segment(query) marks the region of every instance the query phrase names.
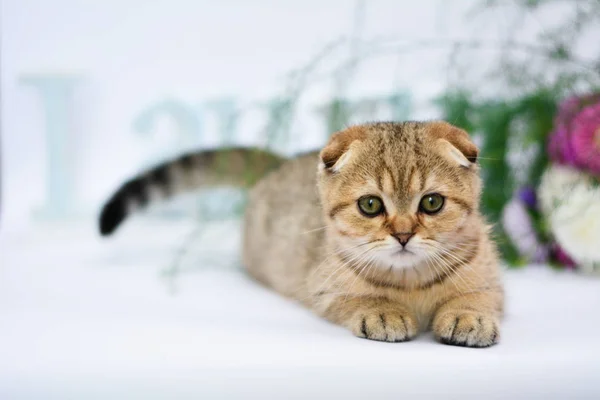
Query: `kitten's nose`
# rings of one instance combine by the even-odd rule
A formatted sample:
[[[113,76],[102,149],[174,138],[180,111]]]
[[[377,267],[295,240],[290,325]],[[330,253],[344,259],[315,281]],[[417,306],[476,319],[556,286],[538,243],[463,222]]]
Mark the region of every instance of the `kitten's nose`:
[[[409,232],[399,232],[401,233],[396,233],[391,236],[394,236],[402,246],[406,246],[406,245],[410,239],[414,234],[415,233]]]

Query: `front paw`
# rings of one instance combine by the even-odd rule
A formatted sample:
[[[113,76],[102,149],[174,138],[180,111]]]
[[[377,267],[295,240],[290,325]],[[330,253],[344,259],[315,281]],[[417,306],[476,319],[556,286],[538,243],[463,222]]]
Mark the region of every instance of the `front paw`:
[[[498,342],[499,338],[499,323],[497,318],[480,312],[455,310],[448,310],[439,315],[434,319],[433,326],[433,331],[437,339],[442,343],[452,345],[470,347],[488,347]]]
[[[416,336],[418,329],[418,325],[416,319],[408,313],[400,310],[397,310],[392,306],[381,308],[368,308],[358,309],[354,315],[346,324],[356,336],[379,341],[396,342],[400,342],[409,340]]]

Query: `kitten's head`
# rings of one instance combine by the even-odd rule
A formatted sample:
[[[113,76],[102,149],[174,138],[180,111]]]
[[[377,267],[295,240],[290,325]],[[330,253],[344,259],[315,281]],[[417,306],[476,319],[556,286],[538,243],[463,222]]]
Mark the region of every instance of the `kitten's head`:
[[[464,131],[445,122],[378,123],[354,126],[333,135],[326,147],[320,152],[319,189],[326,218],[338,249],[342,251],[347,259],[390,271],[407,269],[435,261],[464,246],[466,239],[474,233],[468,222],[477,219],[481,186],[477,162],[478,150]]]

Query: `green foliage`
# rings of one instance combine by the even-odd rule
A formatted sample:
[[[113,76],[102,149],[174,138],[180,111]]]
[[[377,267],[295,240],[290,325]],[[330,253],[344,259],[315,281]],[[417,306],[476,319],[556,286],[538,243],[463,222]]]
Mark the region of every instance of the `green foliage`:
[[[549,162],[548,154],[546,150],[546,145],[549,135],[553,129],[553,123],[557,108],[557,103],[561,100],[558,93],[554,93],[543,88],[524,97],[516,104],[516,114],[523,115],[527,118],[527,134],[523,139],[525,145],[537,144],[541,147],[530,164],[527,183],[527,186],[538,187],[541,177]]]
[[[548,163],[548,157],[544,146],[553,127],[553,120],[556,109],[557,93],[543,88],[511,100],[475,100],[473,95],[466,92],[448,93],[437,101],[440,106],[446,119],[456,125],[481,137],[482,142],[479,161],[483,171],[484,189],[482,196],[482,209],[486,216],[495,222],[500,220],[504,206],[508,203],[517,189],[513,169],[509,162],[508,155],[510,151],[509,142],[516,133],[514,128],[517,122],[520,123],[519,148],[523,149],[534,144],[540,147],[528,162],[528,169],[525,182],[521,182],[522,185],[536,187]],[[495,224],[495,230],[504,258],[514,265],[518,265],[522,261],[500,224]],[[541,216],[535,214],[534,219],[535,223],[541,223]]]

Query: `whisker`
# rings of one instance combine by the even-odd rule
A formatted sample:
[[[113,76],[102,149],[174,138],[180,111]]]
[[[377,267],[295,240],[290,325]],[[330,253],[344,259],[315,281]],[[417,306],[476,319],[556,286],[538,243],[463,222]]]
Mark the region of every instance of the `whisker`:
[[[348,289],[346,295],[344,299],[344,302],[346,302],[351,291],[354,285],[364,270],[368,268],[375,260],[376,259],[372,256],[371,256],[366,265],[361,268],[356,277]]]
[[[380,247],[381,246],[375,246],[365,250],[361,253],[352,255],[352,256],[346,259],[331,273],[328,276],[319,287],[313,294],[322,291],[325,284],[339,272],[349,265],[351,263],[358,262],[362,262],[367,254],[372,251]],[[355,246],[355,248],[361,246],[362,245]],[[333,286],[334,282],[329,287]]]
[[[320,268],[332,257],[339,255],[362,246],[367,245],[372,243],[372,241],[368,241],[360,243],[357,245],[352,247],[341,249],[335,249],[323,259],[319,265],[313,270],[313,274],[317,273]]]
[[[431,265],[429,256],[425,260],[427,266],[429,270],[434,272],[435,273],[440,284],[444,290],[444,291],[445,296],[447,292],[446,287],[439,272],[435,267]]]
[[[456,275],[463,283],[468,289],[472,289],[473,287],[477,286],[472,280],[467,277],[463,277],[463,272],[462,274],[461,269],[467,265],[465,261],[453,256],[452,254],[446,253],[446,255],[450,257],[454,257],[455,261],[459,264],[453,269],[450,268],[449,261],[440,257],[442,261],[447,268],[446,271],[451,273],[449,275]],[[445,249],[438,249],[444,253]],[[470,281],[468,282],[464,279],[466,278]]]
[[[318,228],[302,232],[301,234],[306,234],[314,232],[321,231],[327,228],[329,226],[324,226],[319,228]]]
[[[441,255],[437,254],[439,261],[439,265],[443,267],[445,272],[450,279],[453,280],[452,275],[456,275],[457,278],[460,279],[467,289],[471,289],[475,285],[473,281],[469,279],[469,282],[465,281],[465,278],[461,272],[461,268],[466,265],[466,262],[461,260],[458,261],[458,264],[453,270],[449,264],[449,260],[442,257]],[[458,292],[464,293],[463,289]]]
[[[438,250],[442,252],[449,257],[450,257],[460,264],[460,266],[465,268],[471,271],[483,282],[485,282],[485,280],[479,273],[479,272],[472,268],[465,260],[461,260],[459,257],[454,254],[449,250],[439,246]]]
[[[446,276],[455,287],[458,292],[462,294],[462,291],[458,285],[449,273],[448,268],[443,262],[443,261],[438,254],[434,253],[431,254],[432,260],[436,266],[436,268],[440,268],[446,275]]]

